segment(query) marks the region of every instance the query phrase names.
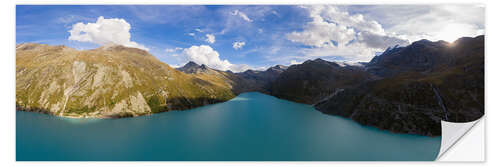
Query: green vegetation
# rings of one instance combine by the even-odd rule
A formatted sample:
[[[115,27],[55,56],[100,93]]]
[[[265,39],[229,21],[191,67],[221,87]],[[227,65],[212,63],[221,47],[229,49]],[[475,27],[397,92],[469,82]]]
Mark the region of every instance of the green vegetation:
[[[37,109],[55,115],[79,117],[115,117],[144,115],[176,109],[180,110],[228,100],[234,97],[231,82],[224,77],[216,77],[194,74],[186,74],[178,71],[161,62],[145,51],[138,49],[119,46],[102,47],[97,49],[81,51],[63,46],[54,46],[28,43],[16,45],[16,105],[21,109],[28,110]]]

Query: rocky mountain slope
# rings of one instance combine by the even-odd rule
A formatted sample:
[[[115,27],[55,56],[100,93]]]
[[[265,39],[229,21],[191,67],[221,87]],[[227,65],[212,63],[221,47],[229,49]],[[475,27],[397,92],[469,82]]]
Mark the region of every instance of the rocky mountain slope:
[[[177,70],[181,71],[188,74],[204,74],[202,73],[209,74],[215,74],[223,72],[221,71],[215,70],[210,68],[203,64],[201,65],[196,64],[195,62],[190,61],[183,66],[184,67],[177,68]]]
[[[240,73],[236,73],[235,75],[240,78],[244,81],[243,83],[248,88],[244,91],[258,91],[263,93],[270,94],[272,83],[277,79],[280,74],[287,70],[287,66],[280,65],[276,65],[276,66],[271,67],[264,71],[248,70],[244,72]]]
[[[232,82],[216,77],[208,77],[201,75],[189,75],[176,70],[161,62],[145,51],[138,49],[119,46],[107,46],[92,50],[80,51],[63,46],[52,46],[40,44],[27,43],[16,45],[16,106],[18,110],[38,111],[61,116],[80,117],[120,117],[145,115],[157,112],[173,110],[180,110],[228,100],[236,96],[232,91]]]
[[[208,78],[213,77],[218,77],[223,80],[229,81],[232,85],[232,91],[236,94],[247,92],[255,92],[255,91],[269,94],[269,90],[272,82],[284,71],[285,71],[288,66],[278,65],[271,67],[264,71],[250,70],[243,72],[238,73],[234,73],[230,71],[222,71],[211,68],[203,64],[199,65],[191,61],[187,63],[182,67],[176,69],[187,74],[191,74],[199,76],[204,76]]]
[[[332,95],[341,90],[358,85],[371,79],[373,77],[360,66],[353,66],[331,62],[320,59],[316,59],[314,60],[309,60],[301,64],[291,66],[273,81],[271,91],[271,95],[281,98],[301,103],[312,104],[316,103]]]
[[[355,87],[348,88],[337,93],[328,99],[315,105],[316,109],[328,114],[339,115],[350,118],[365,125],[369,125],[401,133],[421,134],[431,136],[441,135],[440,119],[451,122],[466,122],[476,120],[484,114],[484,35],[473,38],[462,38],[451,44],[443,41],[433,42],[423,40],[415,42],[408,46],[389,49],[381,55],[377,56],[366,66],[368,71],[376,75],[379,79],[367,82]]]

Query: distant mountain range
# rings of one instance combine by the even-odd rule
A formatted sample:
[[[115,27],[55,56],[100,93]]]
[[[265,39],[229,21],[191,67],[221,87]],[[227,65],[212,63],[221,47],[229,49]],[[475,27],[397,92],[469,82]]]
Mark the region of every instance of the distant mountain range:
[[[176,69],[188,74],[216,75],[226,76],[226,79],[230,80],[234,83],[233,86],[233,91],[237,94],[244,92],[249,92],[256,91],[269,94],[270,93],[271,85],[278,76],[287,69],[288,66],[278,65],[271,67],[264,71],[249,70],[239,73],[234,73],[230,71],[222,71],[210,68],[205,65],[199,65],[191,61],[187,63],[182,67]]]
[[[257,91],[277,97],[297,102],[314,105],[316,109],[324,113],[346,117],[365,125],[369,125],[399,133],[406,133],[433,136],[439,136],[441,132],[440,120],[455,122],[464,122],[476,120],[484,114],[484,35],[473,38],[462,38],[453,43],[441,41],[435,42],[421,40],[404,47],[397,46],[388,48],[385,52],[373,58],[370,62],[353,65],[317,59],[290,66],[276,65],[264,71],[249,70],[239,73],[218,70],[191,62],[177,69],[173,69],[145,51],[121,46],[107,46],[92,50],[78,51],[67,47],[28,43],[16,45],[16,105],[18,110],[37,111],[56,115],[78,117],[121,117],[145,115],[158,112],[187,109],[208,104],[226,101],[243,92]]]

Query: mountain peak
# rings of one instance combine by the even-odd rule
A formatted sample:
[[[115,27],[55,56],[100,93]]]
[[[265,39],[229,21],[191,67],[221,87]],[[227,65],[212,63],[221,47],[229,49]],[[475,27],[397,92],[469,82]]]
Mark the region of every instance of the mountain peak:
[[[422,44],[427,43],[431,43],[432,41],[426,39],[423,39],[413,42],[415,44],[419,43]]]
[[[276,65],[271,68],[283,69],[283,70],[288,68],[288,66],[282,65]]]
[[[456,44],[460,44],[463,43],[472,42],[478,40],[480,41],[484,41],[484,35],[478,35],[480,36],[472,37],[463,37],[459,38],[452,43]]]
[[[315,62],[316,63],[326,61],[320,58],[317,58],[313,60],[310,59],[303,62],[302,64],[307,64]]]
[[[75,49],[67,47],[68,46],[62,45],[52,45],[36,43],[21,43],[16,45],[16,50],[35,50],[40,51],[41,49],[58,50],[75,50]]]
[[[155,58],[131,53],[127,50],[114,51],[123,46],[112,46],[104,50],[104,48],[88,50],[68,50],[63,46],[52,46],[44,44],[21,44],[16,46],[16,83],[17,87],[16,106],[19,110],[36,111],[60,116],[79,117],[115,118],[133,116],[148,115],[153,113],[174,110],[182,110],[223,101],[231,99],[234,95],[231,91],[233,85],[227,84],[228,79],[220,77],[193,77],[183,73],[175,72],[166,64]],[[31,103],[29,99],[43,99],[39,102]],[[69,86],[71,91],[61,94]],[[51,85],[50,89],[46,89],[46,85]],[[33,79],[41,82],[32,83]],[[63,103],[68,105],[61,107]]]
[[[249,69],[243,72],[244,73],[248,74],[252,73],[256,73],[259,72],[251,69]]]
[[[285,71],[288,67],[283,65],[276,65],[274,66],[273,66],[267,69],[266,71],[276,71],[281,72]]]
[[[318,62],[322,62],[327,61],[320,58],[317,58],[312,61]]]
[[[22,44],[17,44],[16,47],[16,49],[27,50],[33,49],[40,46],[42,46],[45,44],[31,43],[20,43]]]
[[[192,61],[190,61],[183,66],[184,67],[177,68],[177,70],[182,71],[182,72],[190,74],[195,73],[209,73],[214,72],[216,71],[212,69],[204,64],[200,65]]]
[[[183,66],[184,67],[196,67],[201,66],[196,63],[192,61],[190,61]]]
[[[136,53],[137,54],[147,56],[145,55],[150,55],[147,51],[142,49],[130,47],[125,46],[117,44],[112,43],[108,43],[110,44],[107,44],[93,50],[102,51],[120,52]]]
[[[445,66],[450,66],[450,63],[458,60],[459,59],[467,59],[464,57],[472,57],[469,55],[475,55],[479,53],[464,53],[459,50],[465,50],[463,49],[469,50],[474,47],[483,47],[484,40],[480,36],[474,38],[470,37],[463,37],[456,40],[452,45],[448,42],[442,40],[434,42],[426,39],[419,40],[407,46],[390,49],[382,54],[373,58],[367,66],[369,71],[374,74],[381,77],[386,77],[396,75],[400,73],[410,72],[415,72],[428,73],[437,71]],[[448,56],[453,55],[455,56]]]
[[[107,49],[109,49],[110,48],[122,46],[122,45],[117,44],[113,43],[110,43],[106,44],[98,48]]]

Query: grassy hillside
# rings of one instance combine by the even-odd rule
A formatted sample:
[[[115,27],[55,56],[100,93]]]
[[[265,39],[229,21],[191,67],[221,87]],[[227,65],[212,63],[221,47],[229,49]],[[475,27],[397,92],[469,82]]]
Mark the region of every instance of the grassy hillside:
[[[16,45],[16,105],[18,109],[43,112],[56,115],[79,117],[113,117],[136,116],[171,110],[180,110],[228,100],[234,97],[231,84],[220,78],[212,78],[201,75],[189,75],[176,70],[161,62],[145,51],[138,49],[119,46],[102,47],[97,49],[80,51],[63,46],[52,46],[40,44],[27,43]]]

